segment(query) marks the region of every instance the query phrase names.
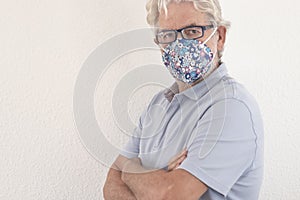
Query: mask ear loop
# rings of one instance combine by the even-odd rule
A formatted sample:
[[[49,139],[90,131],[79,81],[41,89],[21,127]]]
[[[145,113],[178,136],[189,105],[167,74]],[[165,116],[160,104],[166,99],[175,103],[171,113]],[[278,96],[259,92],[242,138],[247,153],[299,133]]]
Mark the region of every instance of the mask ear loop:
[[[213,37],[216,32],[218,28],[217,26],[213,31],[212,33],[204,42],[199,45],[203,48],[206,43]]]
[[[167,53],[167,49],[166,51],[164,47],[161,46],[163,45],[159,44],[160,49],[164,51],[166,53]],[[166,44],[166,46],[167,46],[167,45]]]
[[[218,28],[217,26],[212,33],[204,42],[200,44],[201,48],[204,48],[204,45],[213,37],[216,32]],[[216,56],[216,54],[213,54],[213,56],[211,60],[207,65],[211,65],[213,62]]]

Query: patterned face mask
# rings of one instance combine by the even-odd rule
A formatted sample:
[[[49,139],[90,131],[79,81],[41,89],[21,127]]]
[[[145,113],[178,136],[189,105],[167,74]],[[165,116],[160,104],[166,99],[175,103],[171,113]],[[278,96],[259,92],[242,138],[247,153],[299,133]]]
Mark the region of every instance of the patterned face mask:
[[[201,42],[197,40],[189,40],[182,38],[176,40],[162,49],[163,51],[162,57],[164,65],[165,65],[173,77],[177,79],[186,83],[190,84],[202,77],[208,72],[211,67],[214,56],[210,48],[206,44],[215,33],[217,29],[216,27],[212,34],[209,36],[205,42]]]

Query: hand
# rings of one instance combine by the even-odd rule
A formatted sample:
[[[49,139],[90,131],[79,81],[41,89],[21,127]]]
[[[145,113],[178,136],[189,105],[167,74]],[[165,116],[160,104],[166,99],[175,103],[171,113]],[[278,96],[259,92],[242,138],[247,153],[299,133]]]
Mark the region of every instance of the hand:
[[[168,171],[171,171],[176,169],[184,160],[187,156],[187,152],[188,152],[185,148],[183,151],[170,160],[170,161],[168,165]]]

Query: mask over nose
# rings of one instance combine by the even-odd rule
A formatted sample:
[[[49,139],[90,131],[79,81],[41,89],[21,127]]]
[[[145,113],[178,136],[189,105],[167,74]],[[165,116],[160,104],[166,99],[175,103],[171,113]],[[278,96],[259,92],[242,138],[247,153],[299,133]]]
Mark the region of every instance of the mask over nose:
[[[216,32],[218,28],[215,28],[212,34],[203,42],[196,40],[192,40],[181,38],[167,45],[163,50],[162,59],[164,64],[167,68],[173,77],[183,82],[190,84],[194,82],[204,76],[208,72],[211,67],[213,63],[214,55],[210,48],[206,44]]]

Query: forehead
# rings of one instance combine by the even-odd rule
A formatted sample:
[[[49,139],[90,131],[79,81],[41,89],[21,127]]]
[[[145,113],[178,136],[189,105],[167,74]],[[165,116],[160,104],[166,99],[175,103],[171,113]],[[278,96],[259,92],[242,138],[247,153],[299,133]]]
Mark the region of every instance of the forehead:
[[[206,25],[207,23],[207,18],[205,14],[198,10],[194,7],[193,2],[181,2],[179,3],[173,2],[168,5],[167,16],[164,11],[165,10],[162,10],[158,20],[160,30],[161,29],[178,29],[191,25]]]

